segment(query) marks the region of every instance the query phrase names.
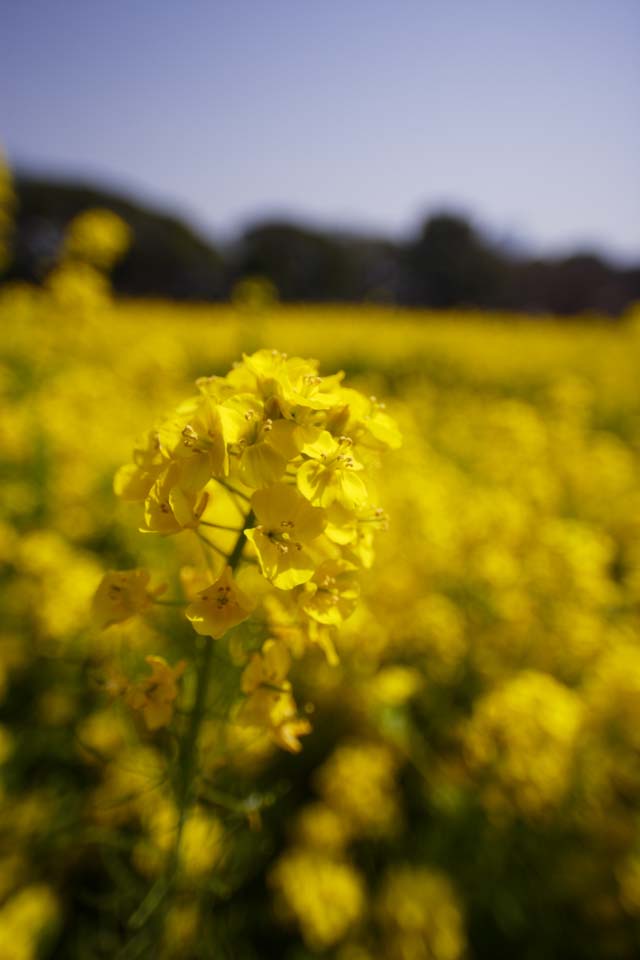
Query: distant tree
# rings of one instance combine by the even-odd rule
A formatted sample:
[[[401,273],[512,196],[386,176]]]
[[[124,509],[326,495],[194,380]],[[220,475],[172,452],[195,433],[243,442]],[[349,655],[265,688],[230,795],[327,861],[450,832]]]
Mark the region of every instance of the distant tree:
[[[389,240],[352,233],[319,230],[284,221],[263,222],[250,227],[235,245],[220,251],[180,221],[110,192],[86,186],[18,176],[15,181],[15,227],[5,261],[10,264],[5,278],[40,282],[51,268],[69,222],[81,212],[98,207],[114,211],[131,227],[133,243],[112,274],[115,291],[120,295],[190,300],[225,300],[244,278],[264,278],[284,301],[315,302],[394,302],[421,307],[471,307],[543,314],[574,315],[588,312],[621,315],[630,303],[640,300],[640,265],[625,269],[616,268],[594,253],[583,252],[559,259],[516,257],[490,243],[465,218],[445,211],[429,218],[415,238],[402,246]]]
[[[274,284],[282,300],[322,302],[332,301],[395,300],[399,284],[400,261],[397,249],[392,242],[354,235],[325,233],[282,222],[270,222],[251,227],[244,235],[235,256],[235,270],[239,276],[262,275]]]
[[[16,181],[17,209],[13,256],[9,278],[39,281],[50,267],[68,223],[82,211],[97,207],[108,208],[120,216],[132,230],[132,246],[113,272],[113,284],[117,293],[130,296],[155,296],[179,299],[221,299],[225,292],[224,263],[219,253],[178,219],[152,211],[112,193],[85,186],[18,177]]]
[[[530,313],[545,313],[568,316],[590,313],[620,315],[629,304],[640,297],[640,270],[618,270],[596,255],[589,253],[580,253],[562,259],[546,260],[541,259],[525,260],[513,266],[509,304],[515,309]]]
[[[504,258],[492,250],[465,219],[444,212],[427,220],[417,240],[408,246],[406,253],[407,279],[407,295],[410,303],[438,307],[451,307],[459,305],[472,305],[480,307],[498,306],[504,298],[507,268]]]
[[[245,233],[241,242],[237,263],[240,276],[259,275],[266,277],[274,284],[282,301],[325,301],[350,299],[350,266],[340,245],[327,235],[282,222],[272,222],[253,227]]]
[[[617,289],[619,285],[618,279],[607,264],[594,254],[577,254],[558,261],[553,264],[548,300],[550,312],[563,315],[583,313],[589,311],[601,313],[610,310],[618,300]],[[623,304],[617,303],[619,309]]]

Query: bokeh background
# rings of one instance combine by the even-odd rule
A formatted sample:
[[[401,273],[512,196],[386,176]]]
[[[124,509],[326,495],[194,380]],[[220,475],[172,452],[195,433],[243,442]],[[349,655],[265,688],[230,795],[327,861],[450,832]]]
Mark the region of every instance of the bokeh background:
[[[71,0],[61,5],[33,2],[6,7],[0,44],[2,138],[17,176],[18,211],[11,276],[32,280],[41,277],[69,218],[87,205],[108,205],[136,227],[132,246],[115,271],[115,289],[122,294],[223,301],[238,278],[255,272],[269,277],[284,300],[360,302],[364,299],[424,306],[465,306],[571,314],[591,311],[617,315],[639,295],[638,68],[638,10],[633,0],[540,2],[534,6],[489,0],[486,4],[406,1],[399,11],[392,2],[355,0],[322,8],[281,0],[268,6],[254,1],[176,4],[137,0],[105,8]]]
[[[640,8],[634,2],[343,2],[43,3],[5,5],[0,40],[0,295],[0,960],[176,958],[326,960],[634,959],[640,953],[640,190]],[[191,393],[196,377],[224,374],[242,354],[265,348],[318,359],[323,376],[343,369],[348,383],[383,402],[402,430],[403,446],[388,453],[375,483],[389,522],[362,582],[361,602],[336,639],[340,663],[331,666],[319,650],[297,660],[291,679],[314,727],[296,756],[227,722],[239,694],[237,665],[221,656],[199,749],[198,807],[185,834],[176,883],[164,887],[176,827],[171,777],[176,732],[193,693],[194,630],[170,607],[100,630],[91,617],[91,599],[105,571],[140,567],[186,591],[195,563],[187,532],[171,538],[139,533],[140,517],[114,497],[113,475],[148,429]],[[118,670],[142,677],[149,653],[187,662],[172,727],[149,731],[108,688]]]

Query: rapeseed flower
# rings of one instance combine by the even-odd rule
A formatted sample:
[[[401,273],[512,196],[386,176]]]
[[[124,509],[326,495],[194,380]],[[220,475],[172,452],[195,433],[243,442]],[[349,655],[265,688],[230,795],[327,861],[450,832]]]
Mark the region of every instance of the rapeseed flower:
[[[95,624],[101,629],[127,620],[131,617],[148,609],[156,596],[163,592],[164,586],[152,591],[148,590],[150,575],[146,570],[136,569],[125,571],[110,571],[105,574],[93,598],[92,605],[92,617]]]
[[[255,547],[264,576],[280,589],[290,589],[311,579],[316,568],[316,563],[308,549],[321,534],[325,525],[325,514],[320,508],[311,506],[308,500],[289,485],[282,483],[257,491],[253,496],[251,502],[258,524],[244,532]]]
[[[186,617],[192,624],[197,633],[214,638],[220,638],[230,629],[243,621],[251,614],[254,604],[238,587],[234,581],[231,569],[227,566],[220,577],[210,586],[200,592],[186,610]]]
[[[178,692],[177,682],[184,672],[186,665],[185,661],[180,661],[175,667],[171,667],[163,658],[151,655],[146,657],[146,661],[151,668],[151,676],[143,680],[128,689],[126,696],[127,702],[132,709],[141,713],[148,730],[155,731],[170,723],[173,715],[174,705]]]

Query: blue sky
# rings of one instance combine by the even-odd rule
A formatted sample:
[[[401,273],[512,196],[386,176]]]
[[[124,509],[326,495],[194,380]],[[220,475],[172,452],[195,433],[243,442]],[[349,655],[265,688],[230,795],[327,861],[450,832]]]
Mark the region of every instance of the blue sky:
[[[428,211],[448,206],[469,213],[499,239],[518,238],[534,249],[558,250],[592,245],[627,260],[640,255],[640,3],[633,0],[211,0],[4,0],[0,7],[0,138],[15,166],[109,185],[181,214],[214,236],[228,236],[257,217],[287,214],[312,223],[352,226],[397,236],[407,235]]]

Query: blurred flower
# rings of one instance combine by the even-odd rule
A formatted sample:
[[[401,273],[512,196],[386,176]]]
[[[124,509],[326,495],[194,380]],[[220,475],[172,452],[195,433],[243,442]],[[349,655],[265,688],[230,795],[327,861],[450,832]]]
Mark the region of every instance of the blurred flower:
[[[385,956],[392,960],[458,960],[465,954],[466,944],[461,907],[447,878],[441,874],[428,868],[408,866],[390,867],[384,879],[377,901],[377,912],[383,931]]]
[[[154,731],[170,723],[173,715],[174,703],[178,693],[177,682],[184,672],[187,663],[180,661],[175,667],[171,667],[163,658],[151,655],[146,657],[146,661],[150,666],[152,671],[151,676],[128,689],[126,696],[127,702],[132,709],[141,712],[147,727],[150,731]]]
[[[148,590],[150,575],[146,570],[137,569],[125,571],[110,571],[105,574],[94,596],[92,604],[92,620],[102,630],[113,624],[123,622],[138,613],[144,612],[151,604],[155,596],[162,592],[164,588],[159,588],[152,592]]]
[[[280,858],[270,872],[269,883],[276,893],[279,906],[284,918],[290,918],[298,924],[307,945],[313,950],[324,950],[338,943],[361,917],[365,904],[364,887],[361,877],[350,864],[332,859],[318,852],[301,849],[292,849]]]

